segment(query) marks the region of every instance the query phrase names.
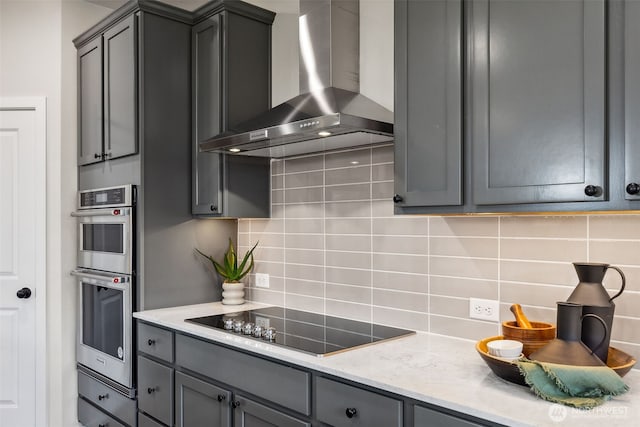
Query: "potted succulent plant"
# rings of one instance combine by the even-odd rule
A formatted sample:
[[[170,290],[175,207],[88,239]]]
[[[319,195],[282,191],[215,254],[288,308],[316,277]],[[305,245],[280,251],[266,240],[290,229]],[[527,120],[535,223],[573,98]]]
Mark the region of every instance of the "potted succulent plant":
[[[238,305],[244,303],[244,284],[241,280],[253,269],[254,263],[253,252],[259,243],[256,243],[244,256],[239,265],[236,253],[231,238],[229,238],[229,247],[225,253],[223,262],[219,263],[213,259],[213,257],[205,254],[196,248],[198,253],[209,260],[218,274],[223,277],[223,281],[222,304],[229,305]]]

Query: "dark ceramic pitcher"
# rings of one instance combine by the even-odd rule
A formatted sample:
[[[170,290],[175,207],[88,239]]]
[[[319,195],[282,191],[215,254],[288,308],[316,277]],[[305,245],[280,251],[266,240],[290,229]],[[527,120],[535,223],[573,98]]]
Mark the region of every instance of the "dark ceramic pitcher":
[[[593,314],[603,319],[607,327],[606,333],[594,318],[588,318],[583,322],[581,339],[587,346],[593,350],[602,361],[606,363],[615,308],[614,300],[624,291],[626,280],[622,271],[617,267],[600,263],[573,263],[575,269],[579,279],[578,284],[566,301],[583,305],[582,314]],[[620,275],[623,282],[620,289],[612,298],[601,283],[608,269],[615,269]]]
[[[594,319],[600,324],[600,328],[605,331],[604,336],[608,335],[607,327],[603,319],[593,314],[582,315],[583,307],[579,304],[564,302],[557,302],[557,313],[556,338],[543,347],[529,355],[529,359],[545,362],[570,365],[583,366],[601,366],[605,364],[593,351],[582,342],[580,338],[584,322],[588,319]],[[604,345],[604,339],[599,343],[599,347]]]

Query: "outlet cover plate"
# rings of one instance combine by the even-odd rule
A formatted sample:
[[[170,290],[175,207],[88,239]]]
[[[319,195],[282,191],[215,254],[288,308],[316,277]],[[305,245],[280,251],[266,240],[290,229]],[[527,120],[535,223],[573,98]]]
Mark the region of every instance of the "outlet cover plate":
[[[492,321],[499,321],[499,301],[495,300],[490,300],[474,298],[470,298],[469,303],[469,317],[475,319],[485,320]]]
[[[268,288],[270,287],[269,280],[269,274],[263,273],[256,273],[255,276],[255,286],[261,288]]]

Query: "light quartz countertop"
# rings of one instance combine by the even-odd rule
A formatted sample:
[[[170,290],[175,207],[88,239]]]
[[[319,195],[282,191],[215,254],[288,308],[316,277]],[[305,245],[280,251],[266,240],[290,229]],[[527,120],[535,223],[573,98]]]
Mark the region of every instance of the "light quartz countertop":
[[[219,303],[210,303],[145,311],[134,313],[135,318],[250,352],[329,374],[397,394],[509,426],[555,426],[563,424],[585,426],[633,426],[640,417],[640,372],[634,369],[623,378],[632,390],[592,410],[582,411],[544,401],[536,397],[528,388],[507,382],[493,374],[475,350],[475,342],[427,333],[423,333],[375,344],[324,357],[319,357],[238,335],[185,322],[189,318],[248,310],[268,306],[249,302],[239,306],[226,306]]]

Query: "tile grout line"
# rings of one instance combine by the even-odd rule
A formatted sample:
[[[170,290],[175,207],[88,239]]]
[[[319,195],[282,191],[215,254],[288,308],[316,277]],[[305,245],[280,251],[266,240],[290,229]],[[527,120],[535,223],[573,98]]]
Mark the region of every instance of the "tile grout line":
[[[431,333],[431,314],[430,310],[431,306],[431,247],[431,219],[429,216],[427,219],[427,305],[426,309],[427,317],[427,331]]]
[[[498,269],[497,273],[498,291],[498,324],[497,329],[498,329],[497,333],[501,335],[500,318],[501,291],[501,287],[502,282],[501,273],[502,255],[501,251],[502,235],[501,229],[503,217],[499,215],[497,223],[498,230],[498,250],[497,265]]]
[[[370,320],[373,324],[374,319],[373,296],[374,289],[373,288],[373,279],[374,259],[373,236],[373,204],[371,200],[373,199],[373,184],[372,186],[373,178],[373,148],[369,148],[370,161],[369,162],[369,173],[370,177],[369,188],[369,194],[370,198],[369,203],[369,222],[370,234],[369,238],[370,242],[370,248],[369,246],[370,254],[369,283],[370,291]]]

